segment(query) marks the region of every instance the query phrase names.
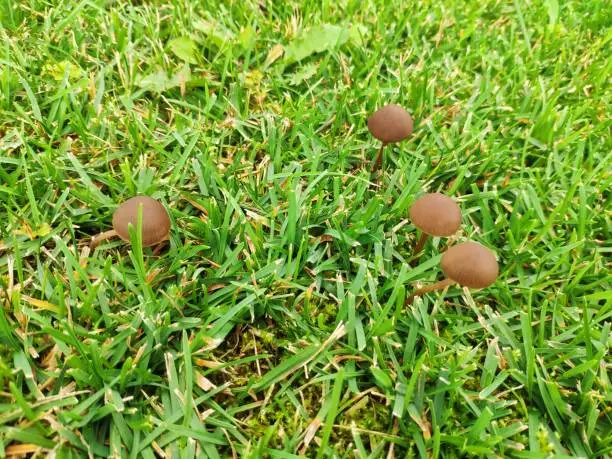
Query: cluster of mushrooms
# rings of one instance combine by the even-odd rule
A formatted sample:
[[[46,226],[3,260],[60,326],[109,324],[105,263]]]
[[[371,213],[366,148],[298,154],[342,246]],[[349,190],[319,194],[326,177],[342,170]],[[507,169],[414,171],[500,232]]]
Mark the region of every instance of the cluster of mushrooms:
[[[464,287],[479,289],[485,288],[494,283],[499,273],[499,269],[494,252],[477,243],[468,241],[452,246],[442,254],[440,267],[445,276],[444,280],[415,290],[408,298],[406,303],[411,304],[416,296],[443,289],[454,284],[458,284]],[[461,210],[453,199],[441,193],[428,193],[416,200],[410,208],[410,218],[417,229],[421,231],[421,235],[414,249],[414,253],[417,258],[430,237],[448,237],[454,235],[461,227]],[[374,161],[373,172],[377,171],[382,163],[384,149],[387,144],[401,142],[411,135],[413,128],[413,119],[400,105],[386,105],[374,113],[368,120],[368,129],[373,136],[383,143]]]
[[[465,287],[479,289],[484,288],[495,282],[499,269],[494,253],[480,244],[468,241],[450,247],[441,257],[441,269],[445,275],[445,279],[428,286],[417,289],[408,297],[407,304],[411,304],[414,298],[423,294],[444,289],[456,283]],[[123,203],[115,212],[112,219],[113,229],[92,238],[91,247],[95,248],[103,241],[117,236],[126,242],[130,242],[130,225],[136,229],[140,211],[141,239],[143,247],[155,246],[169,239],[171,224],[169,214],[160,202],[148,196],[135,196]],[[413,250],[417,258],[430,237],[448,237],[454,235],[461,227],[461,210],[453,199],[441,193],[428,193],[416,200],[410,208],[410,218],[421,235]],[[410,115],[399,105],[387,105],[375,112],[368,120],[368,129],[373,136],[383,143],[374,161],[372,172],[376,172],[382,165],[384,147],[388,144],[401,142],[411,135],[413,128],[413,121]]]

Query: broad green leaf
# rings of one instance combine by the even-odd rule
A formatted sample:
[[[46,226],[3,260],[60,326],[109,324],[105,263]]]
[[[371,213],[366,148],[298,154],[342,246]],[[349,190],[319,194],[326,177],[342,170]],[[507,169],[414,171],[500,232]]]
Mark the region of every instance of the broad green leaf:
[[[70,81],[74,81],[78,79],[82,74],[82,70],[75,64],[68,61],[62,61],[55,63],[47,63],[43,68],[43,73],[48,74],[56,81],[62,81],[68,71],[68,77]]]
[[[141,78],[137,83],[138,86],[152,91],[160,93],[166,90],[169,84],[168,77],[165,71],[161,70],[157,71],[149,74]]]
[[[377,367],[371,367],[370,370],[377,382],[380,387],[390,391],[393,383],[391,377],[383,370]]]
[[[349,37],[350,41],[361,46],[365,46],[367,38],[369,34],[369,29],[362,24],[353,24],[350,28]]]
[[[191,73],[190,68],[188,64],[184,64],[183,68],[178,71],[172,75],[169,79],[168,84],[168,89],[184,85],[191,80]]]
[[[255,29],[251,26],[247,26],[241,30],[238,36],[238,41],[243,48],[248,50],[252,48],[255,44],[256,40],[256,33]]]
[[[381,336],[392,331],[394,327],[393,320],[389,318],[388,318],[375,322],[375,323],[371,331],[371,336]]]
[[[558,0],[545,0],[545,2],[548,12],[549,20],[549,24],[552,25],[556,24],[558,19],[559,13],[559,4]]]
[[[208,39],[205,44],[211,43],[220,48],[227,42],[231,42],[234,38],[234,34],[229,30],[217,22],[216,21],[198,20],[193,24],[195,29],[203,33]]]
[[[268,67],[277,60],[284,54],[285,50],[283,46],[279,44],[276,44],[276,45],[272,47],[268,53],[268,54],[264,63],[264,68]]]
[[[190,81],[191,77],[191,73],[188,65],[186,63],[185,66],[179,71],[170,76],[163,70],[159,70],[155,72],[145,75],[138,80],[137,85],[142,88],[155,92],[160,93],[179,86]]]
[[[195,42],[188,37],[180,37],[172,40],[167,44],[169,48],[176,56],[180,58],[186,62],[193,64],[197,63],[196,54],[197,50],[197,46]]]
[[[24,376],[31,379],[33,378],[33,373],[29,362],[25,354],[22,350],[18,350],[13,356],[14,360],[14,368],[23,372]]]
[[[289,83],[291,85],[299,85],[304,81],[309,79],[316,74],[318,67],[315,63],[306,65],[301,68],[290,78]]]
[[[284,59],[286,63],[291,63],[298,62],[313,54],[331,50],[346,43],[349,38],[349,28],[345,27],[328,24],[324,24],[308,29],[290,43],[285,49],[285,55]]]

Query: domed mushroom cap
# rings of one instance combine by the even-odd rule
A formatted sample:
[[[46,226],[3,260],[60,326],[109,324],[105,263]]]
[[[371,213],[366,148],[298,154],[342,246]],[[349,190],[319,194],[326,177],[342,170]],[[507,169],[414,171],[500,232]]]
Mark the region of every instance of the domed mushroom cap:
[[[114,229],[121,239],[129,242],[130,238],[128,226],[131,223],[135,228],[138,223],[138,213],[139,205],[142,205],[142,243],[144,247],[155,245],[167,238],[170,230],[170,218],[165,208],[159,201],[147,196],[135,196],[124,202],[115,212],[113,216],[113,225]]]
[[[408,112],[398,105],[386,105],[375,112],[367,121],[368,129],[373,136],[385,143],[399,142],[409,137],[413,130],[413,121]]]
[[[431,236],[442,237],[446,237],[456,233],[461,224],[461,212],[459,207],[453,199],[441,193],[429,193],[416,200],[411,207],[409,212],[411,220],[418,229]]]
[[[464,286],[471,288],[484,288],[494,283],[499,273],[499,268],[494,253],[480,244],[472,242],[465,242],[449,248],[442,256],[441,261],[441,268],[445,275],[449,278]]]

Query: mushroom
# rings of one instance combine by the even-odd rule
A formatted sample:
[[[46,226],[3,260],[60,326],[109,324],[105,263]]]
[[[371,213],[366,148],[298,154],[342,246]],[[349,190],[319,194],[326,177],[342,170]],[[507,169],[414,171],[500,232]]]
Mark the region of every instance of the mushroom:
[[[368,128],[372,136],[383,142],[375,160],[372,172],[375,172],[381,166],[384,147],[389,143],[396,143],[406,139],[410,136],[413,130],[413,120],[408,112],[398,105],[386,105],[381,108],[371,115],[367,122]]]
[[[464,287],[479,289],[485,288],[494,283],[499,273],[499,268],[494,253],[480,244],[469,241],[454,246],[448,249],[442,256],[440,267],[447,278],[431,285],[418,289],[411,294],[406,301],[406,304],[412,304],[414,297],[435,291],[442,290],[447,287],[456,283]]]
[[[427,194],[421,197],[414,202],[409,211],[410,217],[413,223],[422,233],[414,249],[414,253],[417,254],[422,250],[429,236],[440,237],[447,237],[456,233],[461,224],[461,212],[459,207],[453,199],[443,194],[435,192]]]
[[[129,225],[137,226],[139,208],[142,208],[142,243],[143,247],[153,246],[167,239],[170,231],[170,218],[165,208],[159,201],[147,196],[136,196],[127,200],[117,209],[113,215],[113,230],[107,231],[93,238],[91,245],[92,249],[96,247],[103,241],[111,238],[117,236],[126,242],[130,242]]]

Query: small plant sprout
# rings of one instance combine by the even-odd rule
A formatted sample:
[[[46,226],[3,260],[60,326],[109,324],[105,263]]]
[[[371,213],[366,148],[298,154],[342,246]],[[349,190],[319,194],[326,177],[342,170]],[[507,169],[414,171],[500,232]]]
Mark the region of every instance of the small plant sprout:
[[[499,267],[493,252],[480,244],[469,241],[454,246],[450,248],[442,255],[441,262],[441,268],[446,278],[436,283],[416,290],[407,299],[406,304],[412,304],[413,298],[430,292],[442,290],[456,283],[462,286],[470,288],[479,289],[485,288],[494,283],[499,273]]]
[[[401,142],[410,136],[413,130],[413,122],[412,118],[408,112],[398,105],[386,105],[381,108],[371,115],[367,122],[368,128],[373,137],[383,142],[375,160],[372,172],[376,172],[380,167],[382,163],[383,151],[387,144]]]
[[[459,207],[453,199],[441,193],[430,193],[421,197],[414,202],[409,211],[410,217],[413,223],[422,233],[414,249],[414,254],[418,256],[430,236],[439,237],[447,237],[456,233],[461,225],[461,212]]]
[[[93,238],[91,245],[92,249],[96,247],[103,241],[117,236],[126,242],[130,242],[129,225],[137,228],[139,207],[142,208],[142,246],[145,247],[157,245],[168,238],[170,230],[170,218],[165,208],[159,201],[147,196],[136,196],[125,201],[122,205],[118,207],[113,216],[113,230],[104,232]]]

